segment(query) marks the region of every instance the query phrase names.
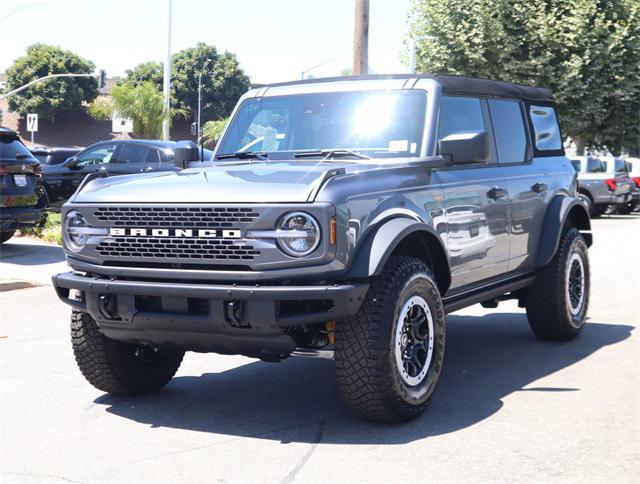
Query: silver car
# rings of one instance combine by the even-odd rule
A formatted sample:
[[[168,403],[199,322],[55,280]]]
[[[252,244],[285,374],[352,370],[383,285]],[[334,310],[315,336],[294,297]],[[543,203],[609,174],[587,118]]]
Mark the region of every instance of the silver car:
[[[597,217],[606,213],[616,212],[632,200],[632,183],[628,173],[628,166],[622,159],[611,157],[583,156],[573,156],[571,161],[578,174],[579,196],[589,211],[591,217]]]

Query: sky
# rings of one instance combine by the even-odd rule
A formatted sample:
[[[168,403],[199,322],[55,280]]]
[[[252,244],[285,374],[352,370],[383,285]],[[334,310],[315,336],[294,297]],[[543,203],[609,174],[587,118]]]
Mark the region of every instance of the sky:
[[[236,54],[242,67],[256,84],[300,79],[302,72],[320,64],[326,63],[308,73],[315,77],[338,75],[352,64],[354,0],[173,0],[172,52],[178,51],[202,41]],[[1,0],[0,8],[0,73],[4,71],[34,43],[54,44],[92,60],[98,68],[106,69],[108,77],[123,75],[126,70],[146,61],[162,61],[166,56],[166,0]],[[407,18],[412,0],[371,0],[370,13],[369,68],[373,73],[403,73],[407,68],[399,59],[407,29]]]

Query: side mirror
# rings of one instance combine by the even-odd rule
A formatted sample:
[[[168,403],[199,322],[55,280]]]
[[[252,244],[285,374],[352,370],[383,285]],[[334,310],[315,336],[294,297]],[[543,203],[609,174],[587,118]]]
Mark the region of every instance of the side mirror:
[[[489,136],[487,131],[461,131],[453,133],[438,141],[440,155],[444,157],[450,158],[452,164],[479,163],[487,163],[489,160],[490,147],[489,142]]]
[[[64,166],[70,169],[72,169],[77,165],[78,161],[78,157],[75,155],[66,159],[63,164],[64,164]]]
[[[192,141],[177,141],[174,150],[174,160],[175,166],[179,169],[183,169],[187,168],[189,163],[195,161],[199,161],[199,149],[197,144]]]

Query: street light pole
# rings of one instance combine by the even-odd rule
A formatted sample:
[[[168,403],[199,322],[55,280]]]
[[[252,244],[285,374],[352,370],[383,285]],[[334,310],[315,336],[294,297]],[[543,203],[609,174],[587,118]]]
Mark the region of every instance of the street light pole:
[[[206,59],[203,63],[202,67],[199,74],[198,87],[198,99],[197,128],[197,132],[198,142],[200,145],[200,151],[201,155],[200,158],[203,162],[203,151],[204,151],[202,139],[203,135],[201,124],[201,118],[202,112],[201,103],[202,77],[203,73],[207,65],[212,59]]]
[[[166,0],[166,10],[167,30],[166,35],[167,41],[166,58],[164,66],[163,89],[164,102],[166,115],[162,125],[163,136],[163,140],[169,140],[170,135],[169,130],[169,114],[170,108],[171,58],[172,12],[172,0]]]

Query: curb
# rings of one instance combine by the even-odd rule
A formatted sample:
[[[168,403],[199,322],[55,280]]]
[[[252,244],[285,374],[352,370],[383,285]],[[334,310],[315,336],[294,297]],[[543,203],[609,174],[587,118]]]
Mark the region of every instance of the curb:
[[[0,292],[4,292],[8,291],[28,288],[37,287],[41,286],[41,284],[30,281],[23,280],[5,279],[0,279]]]

